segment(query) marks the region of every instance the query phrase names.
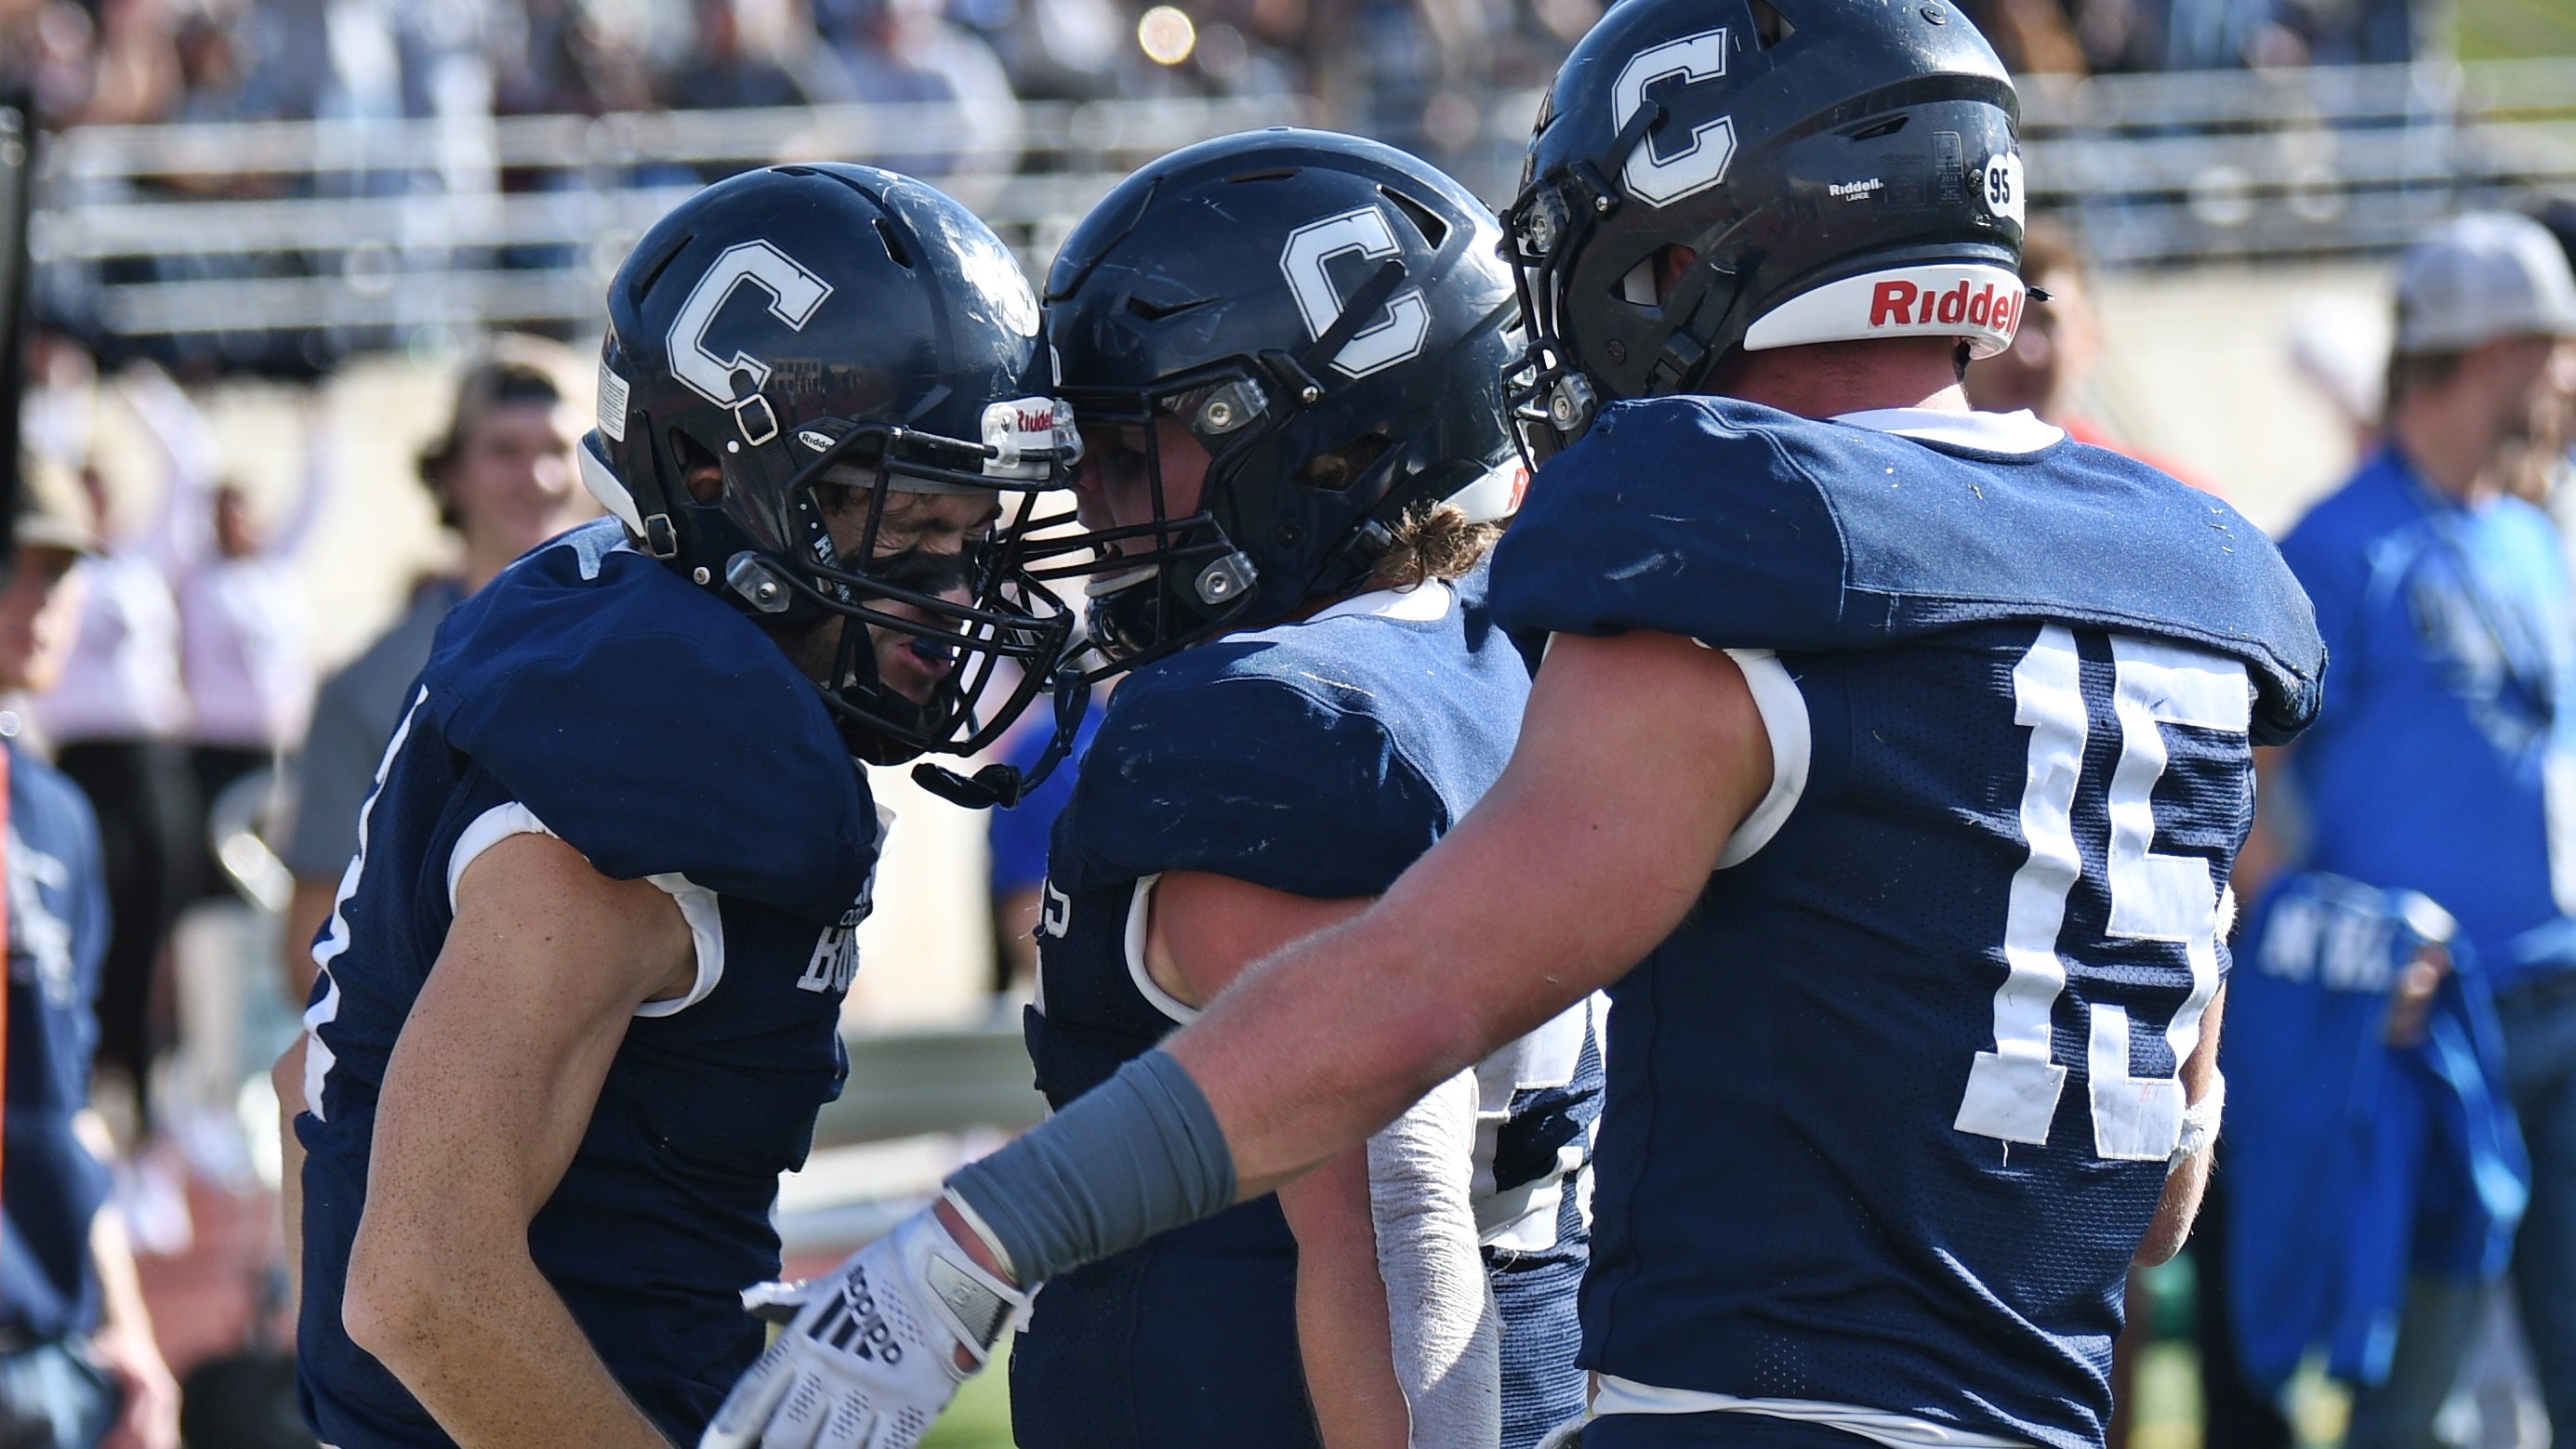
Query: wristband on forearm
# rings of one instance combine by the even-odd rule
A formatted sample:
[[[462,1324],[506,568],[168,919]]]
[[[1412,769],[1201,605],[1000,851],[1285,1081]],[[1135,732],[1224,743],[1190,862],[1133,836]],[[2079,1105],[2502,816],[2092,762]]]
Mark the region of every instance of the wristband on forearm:
[[[2213,1068],[2201,1100],[2189,1104],[2184,1113],[2178,1144],[2168,1159],[2169,1172],[2180,1167],[2191,1158],[2207,1150],[2219,1135],[2225,1100],[2225,1080],[2223,1075]]]
[[[1115,1075],[1013,1143],[950,1176],[946,1188],[977,1217],[1006,1256],[1012,1276],[1027,1287],[1124,1250],[1163,1232],[1219,1213],[1235,1201],[1236,1178],[1230,1150],[1205,1096],[1177,1061],[1158,1049],[1125,1064]]]

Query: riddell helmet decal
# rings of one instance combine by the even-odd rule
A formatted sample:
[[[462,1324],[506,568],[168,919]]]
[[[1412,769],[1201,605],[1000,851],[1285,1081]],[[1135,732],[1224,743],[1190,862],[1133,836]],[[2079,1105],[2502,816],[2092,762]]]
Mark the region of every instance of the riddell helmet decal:
[[[1901,267],[1842,279],[1797,295],[1753,323],[1742,344],[1749,351],[1825,342],[1913,336],[1951,336],[1968,340],[1972,357],[1992,357],[2010,346],[2025,306],[2026,289],[2018,274],[2002,266],[1970,263]]]

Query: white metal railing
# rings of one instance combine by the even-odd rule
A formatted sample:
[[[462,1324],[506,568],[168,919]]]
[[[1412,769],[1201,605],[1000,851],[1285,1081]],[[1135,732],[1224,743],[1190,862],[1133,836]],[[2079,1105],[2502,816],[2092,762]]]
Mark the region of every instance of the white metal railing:
[[[1077,217],[1131,168],[1175,146],[1236,130],[1303,119],[1301,103],[1282,99],[1023,104],[993,112],[924,104],[490,119],[83,128],[49,139],[40,154],[39,209],[30,228],[40,312],[101,336],[222,335],[230,342],[327,331],[337,350],[399,342],[415,328],[592,323],[615,262],[650,223],[703,180],[754,164],[833,157],[880,160],[929,177],[984,214],[1036,274]],[[2454,210],[2576,192],[2576,59],[2024,81],[2024,136],[2034,203],[2077,220],[2097,258],[2108,266],[2385,251]],[[1537,92],[1493,92],[1474,143],[1441,159],[1497,203],[1509,195]]]
[[[341,349],[397,341],[414,328],[595,322],[602,288],[629,246],[655,220],[704,181],[758,164],[835,158],[880,161],[930,178],[981,213],[1037,273],[1074,220],[1135,166],[1173,147],[1220,134],[1301,119],[1293,100],[1167,100],[1021,105],[982,113],[940,104],[424,121],[214,124],[82,128],[49,139],[39,153],[39,208],[29,226],[39,310],[51,319],[104,336],[333,332]]]
[[[2023,84],[2025,150],[2033,204],[2072,214],[2097,258],[2107,265],[2377,252],[2397,246],[2438,218],[2469,207],[2523,205],[2546,195],[2576,192],[2576,58],[2495,62],[2101,77],[2070,84],[2037,77]]]

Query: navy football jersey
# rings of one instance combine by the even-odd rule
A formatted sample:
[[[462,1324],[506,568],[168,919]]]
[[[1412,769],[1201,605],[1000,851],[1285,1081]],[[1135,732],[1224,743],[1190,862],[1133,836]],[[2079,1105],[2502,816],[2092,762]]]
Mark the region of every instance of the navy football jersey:
[[[779,1244],[769,1217],[779,1173],[805,1160],[818,1107],[836,1095],[846,1069],[837,1027],[882,834],[878,816],[817,692],[751,622],[628,546],[615,520],[601,520],[527,555],[447,619],[384,758],[331,919],[314,948],[321,970],[308,1011],[303,1252],[299,1377],[307,1415],[325,1443],[446,1446],[450,1441],[395,1379],[347,1338],[339,1319],[349,1249],[363,1209],[378,1091],[407,1013],[443,946],[458,880],[477,853],[515,832],[553,833],[613,879],[649,878],[675,897],[694,938],[698,973],[687,995],[640,1008],[618,1050],[575,1158],[528,1233],[531,1254],[626,1393],[677,1442],[692,1442],[763,1340],[736,1293],[779,1272]]]
[[[88,1332],[100,1318],[100,1288],[90,1247],[92,1221],[107,1197],[108,1172],[74,1134],[74,1116],[85,1107],[98,1030],[94,1009],[111,922],[97,825],[88,800],[68,778],[8,740],[0,740],[9,757],[6,857],[8,979],[5,1148],[0,1163],[0,1331],[23,1343]]]
[[[1154,883],[1167,871],[1211,872],[1302,897],[1342,898],[1380,894],[1482,796],[1507,763],[1528,689],[1527,664],[1486,613],[1481,569],[1455,585],[1361,596],[1298,623],[1229,636],[1141,668],[1118,687],[1053,835],[1039,936],[1039,996],[1026,1017],[1039,1088],[1060,1108],[1197,1014],[1157,986],[1144,967],[1146,909]],[[1314,1443],[1293,1324],[1295,1245],[1274,1197],[1265,1197],[1049,1283],[1012,1357],[1015,1436],[1028,1449],[1161,1445]],[[1485,1065],[1475,1188],[1490,1263],[1521,1262],[1523,1291],[1500,1301],[1539,1335],[1570,1311],[1571,1264],[1582,1259],[1582,1170],[1601,1085],[1588,1003]],[[1552,1376],[1534,1349],[1522,1378],[1580,1406],[1570,1338],[1560,1339]]]
[[[1825,423],[1723,398],[1623,402],[1541,473],[1494,562],[1493,607],[1509,628],[1596,635],[1651,628],[1735,652],[1770,732],[1776,777],[1685,922],[1614,989],[1583,1349],[1609,1410],[1735,1409],[1838,1424],[1893,1414],[1954,1443],[2007,1442],[2089,1449],[2102,1443],[2125,1271],[2157,1204],[2185,1106],[2178,1072],[2225,970],[2220,898],[2252,817],[2251,744],[2284,742],[2314,716],[2324,660],[2306,601],[2266,538],[2220,502],[2029,419],[1904,410]],[[1640,1413],[1620,1423],[1624,1443],[1671,1421]]]

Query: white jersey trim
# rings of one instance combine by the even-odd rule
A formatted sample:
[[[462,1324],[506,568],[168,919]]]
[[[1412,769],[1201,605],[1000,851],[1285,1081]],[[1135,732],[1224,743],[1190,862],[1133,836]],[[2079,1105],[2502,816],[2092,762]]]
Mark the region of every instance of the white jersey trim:
[[[1454,594],[1446,583],[1433,580],[1411,588],[1378,590],[1353,596],[1320,611],[1304,622],[1313,623],[1344,616],[1380,617],[1410,622],[1436,622],[1447,617],[1454,601]]]
[[[1750,859],[1771,841],[1797,807],[1809,777],[1812,750],[1811,723],[1801,691],[1771,650],[1729,649],[1724,651],[1740,666],[1764,723],[1772,754],[1773,778],[1767,793],[1730,836],[1715,866],[1725,870]]]
[[[1835,416],[1830,421],[1896,435],[1998,454],[2021,455],[2035,453],[2056,445],[2067,436],[2062,429],[2047,423],[2026,409],[2007,414],[1913,407],[1856,411]]]
[[[303,1017],[307,1040],[303,1083],[306,1108],[318,1120],[324,1120],[323,1102],[328,1074],[337,1059],[320,1037],[320,1028],[336,1021],[341,993],[331,966],[348,949],[352,933],[346,912],[362,880],[374,808],[392,767],[407,742],[418,709],[425,703],[428,691],[425,685],[419,687],[379,760],[372,786],[359,814],[356,849],[344,870],[324,936],[312,946],[310,955],[325,986],[324,998],[307,1009]]]
[[[1980,1433],[1895,1412],[1821,1401],[1743,1397],[1707,1392],[1662,1388],[1604,1374],[1599,1374],[1591,1408],[1595,1417],[1616,1414],[1692,1414],[1712,1412],[1750,1413],[1838,1428],[1890,1449],[2033,1449],[2028,1441]]]
[[[1158,872],[1139,878],[1134,885],[1124,935],[1124,957],[1133,984],[1148,1004],[1175,1022],[1186,1025],[1196,1020],[1202,1011],[1181,1001],[1162,988],[1153,978],[1147,963],[1147,949],[1152,893],[1162,874]]]
[[[668,894],[678,906],[691,934],[696,969],[691,988],[684,996],[641,1004],[632,1014],[640,1019],[669,1017],[705,999],[720,984],[725,966],[720,906],[715,893],[692,882],[679,872],[646,876],[648,882]],[[509,802],[489,808],[466,826],[453,847],[446,874],[447,898],[451,916],[456,908],[457,889],[468,867],[486,850],[512,836],[531,833],[561,839],[522,803]]]

